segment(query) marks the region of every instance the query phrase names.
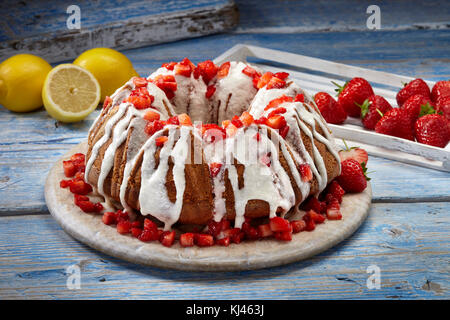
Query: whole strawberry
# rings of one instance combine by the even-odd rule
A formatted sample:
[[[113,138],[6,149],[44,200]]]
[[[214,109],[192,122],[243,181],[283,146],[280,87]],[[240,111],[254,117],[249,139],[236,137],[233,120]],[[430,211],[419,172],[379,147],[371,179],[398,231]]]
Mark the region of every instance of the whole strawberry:
[[[438,81],[433,87],[431,91],[431,97],[432,101],[437,102],[439,98],[448,97],[450,96],[450,80]]]
[[[314,96],[314,100],[319,110],[326,121],[326,122],[334,124],[342,124],[346,120],[347,116],[345,111],[335,100],[332,96],[325,92],[319,92]]]
[[[430,114],[419,118],[415,124],[415,135],[418,142],[433,146],[444,148],[447,144],[449,142],[450,136],[448,120],[443,116],[439,114]]]
[[[394,136],[414,141],[413,124],[412,124],[408,115],[404,109],[398,108],[393,108],[383,115],[383,116],[378,122],[375,127],[375,131],[378,133]]]
[[[340,186],[348,193],[358,193],[363,191],[367,186],[367,178],[364,171],[362,166],[354,159],[346,159],[341,164],[341,174],[336,179]]]
[[[338,104],[347,112],[348,116],[355,117],[360,117],[361,113],[361,109],[357,104],[362,105],[364,101],[374,94],[373,90],[369,82],[362,78],[357,77],[352,79],[348,82],[342,87],[335,83],[333,83],[339,87],[335,90],[338,92]]]
[[[417,94],[410,97],[405,101],[401,107],[401,109],[404,109],[408,115],[408,116],[413,124],[415,123],[422,111],[423,113],[422,115],[435,112],[432,106],[432,102],[430,98],[419,94]]]
[[[448,97],[441,97],[437,99],[436,104],[436,110],[439,114],[440,113],[450,121],[450,96],[446,96]]]
[[[430,97],[430,90],[428,86],[424,80],[420,79],[415,79],[413,80],[407,84],[397,93],[396,98],[398,106],[401,107],[406,100],[413,95],[418,94],[420,94],[426,97]]]
[[[362,123],[365,128],[372,130],[375,128],[377,122],[381,119],[382,115],[392,108],[388,101],[382,97],[378,95],[373,95],[364,101],[362,105],[358,105],[361,109],[361,113]]]

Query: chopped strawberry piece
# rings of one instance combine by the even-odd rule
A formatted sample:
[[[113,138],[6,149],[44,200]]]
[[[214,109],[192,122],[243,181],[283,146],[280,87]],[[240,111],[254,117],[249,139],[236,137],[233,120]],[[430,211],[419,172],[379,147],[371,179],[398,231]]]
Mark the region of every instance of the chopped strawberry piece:
[[[216,87],[213,85],[209,85],[207,88],[206,93],[205,91],[205,96],[207,99],[211,98],[214,94],[216,90]]]
[[[271,230],[270,225],[269,223],[265,224],[262,224],[258,225],[258,230],[261,237],[264,238],[269,237],[273,235],[273,231]]]
[[[303,220],[294,220],[290,222],[293,230],[293,233],[298,233],[305,230],[306,228],[306,222]]]
[[[254,119],[252,115],[249,112],[245,111],[244,111],[240,117],[240,121],[246,126],[249,126],[254,123]]]
[[[284,232],[288,231],[291,232],[291,226],[288,220],[285,219],[280,217],[272,217],[269,222],[271,230],[274,232]]]
[[[111,106],[112,104],[112,100],[113,102],[112,98],[111,98],[108,96],[106,96],[103,104],[103,109],[105,109]]]
[[[186,77],[190,77],[192,72],[191,66],[179,63],[174,66],[174,70],[175,74],[180,75]]]
[[[196,245],[202,247],[213,246],[214,244],[214,240],[213,236],[209,234],[208,234],[199,233],[195,234],[195,241]]]
[[[134,84],[136,88],[142,87],[146,87],[148,83],[147,79],[143,77],[137,77],[133,78],[133,84]]]
[[[77,205],[83,212],[88,213],[97,212],[97,210],[94,203],[90,201],[77,201]]]
[[[225,246],[225,247],[229,246],[230,242],[230,237],[226,237],[216,240],[216,244],[221,246]]]
[[[302,94],[297,94],[294,100],[296,102],[300,102],[304,103],[305,102],[304,95]]]
[[[194,71],[194,77],[197,75],[202,76],[203,81],[207,84],[215,77],[217,73],[219,68],[211,61],[210,60],[206,60],[206,61],[198,63],[196,70],[198,70],[199,71]]]
[[[353,159],[360,163],[362,166],[362,162],[363,163],[367,164],[368,160],[368,154],[366,150],[357,147],[351,148],[345,147],[347,148],[339,151],[339,155],[341,162],[342,162],[348,159]]]
[[[151,220],[147,218],[145,218],[144,221],[144,229],[147,230],[151,230],[149,229],[156,230],[157,230],[157,226],[156,223]]]
[[[210,172],[211,177],[216,177],[220,171],[222,164],[220,163],[214,163],[216,162],[209,164]]]
[[[259,89],[258,86],[260,79],[260,78],[261,77],[257,76],[253,78],[252,82],[253,86],[255,89]]]
[[[280,129],[286,126],[287,124],[286,120],[285,120],[284,116],[280,115],[275,115],[267,119],[266,124],[270,127],[274,129]]]
[[[220,66],[217,74],[217,78],[220,79],[226,77],[228,75],[230,67],[230,62],[225,62]]]
[[[313,231],[315,228],[315,223],[313,219],[311,218],[309,214],[306,214],[303,218],[306,224],[305,230],[308,231]]]
[[[284,232],[275,232],[274,235],[275,238],[282,241],[291,241],[292,239],[292,232],[290,231],[286,231]]]
[[[261,75],[256,71],[256,70],[249,66],[247,66],[242,70],[242,74],[243,73],[251,78],[253,78]]]
[[[167,69],[170,70],[174,70],[174,68],[177,63],[175,62],[172,62],[168,63],[164,63],[163,62],[162,67]]]
[[[269,72],[266,72],[260,77],[257,84],[257,88],[260,89],[262,88],[269,83],[270,79],[273,77],[273,73]]]
[[[179,124],[185,126],[192,126],[192,122],[190,117],[185,113],[183,114],[178,115]]]
[[[285,81],[278,78],[274,76],[275,77],[272,77],[266,87],[268,90],[271,89],[275,89],[284,88],[286,84],[286,82]]]
[[[233,229],[228,229],[223,231],[224,238],[225,237],[229,237],[231,242],[232,242],[236,244],[240,243],[244,238],[245,237],[245,233],[239,228],[231,228]]]
[[[289,75],[289,73],[285,72],[277,72],[279,73],[275,73],[274,76],[275,77],[280,78],[278,79],[285,80]]]
[[[69,188],[71,192],[76,194],[85,195],[89,193],[93,190],[91,186],[82,180],[75,180],[70,183]]]
[[[243,127],[244,124],[243,123],[237,115],[236,115],[232,118],[231,122],[236,128],[240,128]]]
[[[309,165],[310,164],[300,164],[298,167],[299,173],[300,171],[301,178],[303,182],[308,182],[312,180],[313,178],[313,176],[311,168]]]
[[[70,159],[74,164],[76,166],[77,166],[81,165],[85,163],[85,155],[82,153],[76,153],[72,155]]]
[[[265,111],[269,109],[278,107],[281,104],[287,102],[293,102],[293,98],[285,95],[283,95],[270,101],[268,105],[264,108]]]
[[[69,187],[72,181],[70,180],[61,180],[60,182],[60,186],[61,188],[65,188]]]
[[[167,121],[167,124],[175,125],[179,125],[180,124],[178,116],[172,116],[174,117],[170,117]]]
[[[73,177],[75,174],[77,170],[75,165],[74,164],[71,160],[66,160],[68,161],[63,161],[63,163],[64,175],[67,177]]]
[[[82,195],[74,194],[74,202],[77,206],[81,201],[89,201],[89,197]]]
[[[181,247],[190,247],[194,246],[194,233],[184,233],[180,235],[180,239],[179,239]]]
[[[343,196],[345,193],[345,191],[339,184],[336,180],[333,180],[330,184],[327,189],[328,189],[327,192],[337,199],[340,204],[342,201]]]
[[[163,136],[156,138],[155,141],[157,147],[161,147],[168,141],[168,137],[166,136]]]
[[[252,240],[256,240],[261,238],[261,236],[259,233],[259,232],[258,228],[251,226],[249,222],[245,221],[242,226],[242,230],[245,234],[246,238]]]
[[[118,222],[116,227],[118,232],[118,233],[122,234],[126,234],[130,233],[131,229],[131,222],[129,221],[123,220]]]
[[[279,107],[269,113],[267,117],[269,118],[275,115],[286,113],[287,109],[283,107]]]
[[[175,240],[175,231],[165,231],[160,235],[159,240],[161,244],[167,247],[171,247],[173,244]]]
[[[306,213],[310,216],[310,217],[315,223],[320,224],[324,222],[325,220],[325,216],[321,215],[321,214],[314,211],[315,210],[311,210]]]
[[[331,220],[338,220],[342,219],[342,215],[340,211],[340,206],[338,200],[334,199],[336,200],[332,201],[328,204],[327,205],[326,214],[328,219]]]
[[[137,227],[132,227],[131,229],[131,233],[133,237],[138,238],[141,234],[143,230],[141,228]]]
[[[100,203],[94,203],[94,211],[92,212],[101,213],[99,212],[103,211],[104,208],[102,204]]]
[[[260,124],[265,125],[267,122],[267,118],[263,116],[258,119],[255,119],[255,123],[258,124]]]
[[[280,137],[281,136],[283,138],[285,138],[287,135],[289,131],[290,127],[287,125],[283,127],[279,130]]]
[[[104,224],[109,225],[117,223],[117,217],[115,212],[105,212],[103,215],[102,220]]]
[[[152,135],[156,132],[161,130],[164,128],[165,122],[158,120],[154,120],[156,121],[150,122],[148,123],[145,128],[145,132],[149,135],[151,136]]]
[[[136,220],[137,221],[133,221],[131,224],[131,227],[134,228],[140,228],[142,227],[142,223],[140,221]]]
[[[216,239],[222,230],[222,225],[221,221],[217,222],[213,220],[212,220],[207,223],[208,230],[208,234],[211,234]]]
[[[307,199],[307,201],[302,205],[302,209],[306,211],[313,210],[316,212],[318,212],[322,213],[322,209],[321,202],[316,197],[312,196]]]
[[[140,235],[138,237],[139,240],[144,242],[155,241],[159,239],[160,235],[158,231],[158,229],[145,229],[144,227],[144,229]]]
[[[147,111],[143,117],[146,120],[151,122],[155,120],[159,120],[160,119],[160,115],[159,113],[155,111],[150,110],[148,111]]]
[[[127,221],[129,220],[129,216],[127,212],[126,211],[118,210],[116,213],[118,222],[123,221]]]
[[[128,102],[132,103],[136,109],[145,109],[151,107],[151,104],[154,98],[154,97],[149,95],[147,96],[140,95],[138,96],[134,95],[130,95],[126,100]]]

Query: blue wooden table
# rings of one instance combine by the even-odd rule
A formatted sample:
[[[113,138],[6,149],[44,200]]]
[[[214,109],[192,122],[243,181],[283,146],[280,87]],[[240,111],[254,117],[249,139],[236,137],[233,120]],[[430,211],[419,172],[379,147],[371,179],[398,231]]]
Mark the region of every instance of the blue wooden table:
[[[103,255],[68,236],[48,213],[44,199],[44,182],[48,171],[55,161],[74,145],[84,140],[97,111],[82,122],[68,125],[56,122],[43,109],[27,114],[16,114],[0,107],[0,299],[116,299],[328,299],[450,299],[450,174],[370,156],[368,163],[373,191],[373,200],[369,217],[355,234],[335,247],[308,260],[279,267],[254,271],[210,273],[173,271],[136,265]],[[237,43],[246,43],[394,73],[433,80],[450,79],[450,7],[448,1],[431,1],[410,6],[409,1],[381,2],[381,30],[368,30],[366,9],[374,1],[335,1],[329,4],[324,1],[243,1],[235,1],[240,12],[240,24],[231,32],[122,51],[129,57],[140,74],[149,74],[164,62],[188,57],[196,62],[217,56]],[[66,285],[74,266],[79,268],[81,277],[80,289],[72,290]],[[367,285],[375,270],[379,271],[380,287],[375,289]]]

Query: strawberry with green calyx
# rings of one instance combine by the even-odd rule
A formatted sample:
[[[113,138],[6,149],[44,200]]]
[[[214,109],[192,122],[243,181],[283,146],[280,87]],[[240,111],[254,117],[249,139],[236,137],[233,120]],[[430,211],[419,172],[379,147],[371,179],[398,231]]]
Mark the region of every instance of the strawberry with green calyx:
[[[374,130],[378,133],[394,136],[414,141],[413,124],[410,119],[410,118],[405,110],[401,108],[393,108],[384,114],[380,120],[377,123]]]
[[[437,99],[436,104],[436,110],[438,113],[442,113],[450,122],[450,96],[446,96],[448,97],[441,97]]]
[[[321,114],[327,123],[337,124],[341,124],[347,119],[347,114],[343,108],[339,105],[338,105],[336,101],[332,96],[325,92],[319,92],[314,95],[314,100]]]
[[[438,81],[433,87],[431,91],[431,98],[433,102],[437,103],[438,100],[446,97],[450,97],[450,80],[444,80],[442,81]]]
[[[361,117],[363,126],[367,129],[374,130],[377,122],[381,119],[382,115],[379,115],[386,112],[392,108],[388,101],[382,97],[378,95],[371,95],[368,99],[364,100],[363,104],[356,104],[361,110]]]
[[[338,99],[337,103],[347,112],[348,116],[353,117],[360,117],[361,111],[357,104],[362,105],[364,101],[374,94],[373,90],[369,82],[362,78],[356,77],[345,83],[343,87],[334,82],[331,82],[339,88],[335,89],[338,94]]]
[[[414,129],[415,136],[418,142],[433,146],[444,148],[450,140],[450,126],[449,122],[443,115],[437,114],[428,114],[421,117],[416,121]]]
[[[363,168],[360,163],[353,159],[347,159],[341,163],[341,174],[336,179],[340,186],[344,189],[346,193],[358,193],[364,191],[367,186],[368,179]]]
[[[411,121],[413,125],[422,113],[422,115],[435,112],[433,108],[431,98],[427,97],[420,94],[416,94],[411,96],[405,101],[401,107],[407,114]]]
[[[363,163],[367,164],[368,160],[368,156],[367,152],[363,149],[358,147],[353,147],[349,148],[345,140],[343,140],[345,147],[341,150],[339,151],[339,155],[341,162],[342,162],[348,159],[352,159],[357,161],[358,163],[363,164]]]
[[[430,94],[430,90],[428,86],[424,80],[420,79],[415,79],[408,83],[397,93],[396,98],[398,106],[401,107],[408,98],[414,95],[419,94],[420,94],[426,97],[431,98]]]

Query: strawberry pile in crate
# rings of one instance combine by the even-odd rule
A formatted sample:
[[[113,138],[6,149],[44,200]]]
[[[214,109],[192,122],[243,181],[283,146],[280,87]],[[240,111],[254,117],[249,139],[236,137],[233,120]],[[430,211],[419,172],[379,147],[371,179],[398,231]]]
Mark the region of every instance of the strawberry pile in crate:
[[[450,140],[450,80],[437,82],[431,89],[423,79],[415,79],[405,85],[396,95],[397,107],[393,107],[384,97],[375,94],[370,83],[363,78],[357,77],[347,82],[342,86],[334,83],[337,87],[337,100],[325,92],[317,92],[314,99],[322,115],[327,122],[333,124],[342,124],[349,117],[360,118],[363,126],[378,133],[389,135],[437,147],[445,148]]]

